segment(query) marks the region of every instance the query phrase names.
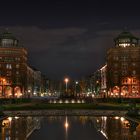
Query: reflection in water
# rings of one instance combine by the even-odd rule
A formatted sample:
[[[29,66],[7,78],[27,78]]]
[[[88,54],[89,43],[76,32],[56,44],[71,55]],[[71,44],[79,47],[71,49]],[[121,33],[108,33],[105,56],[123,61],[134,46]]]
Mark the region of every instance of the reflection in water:
[[[65,139],[67,140],[68,134],[68,129],[69,125],[68,120],[66,115],[64,124],[65,130],[66,135],[65,133],[66,137]]]
[[[9,117],[0,122],[1,129],[0,130],[0,139],[3,140],[38,140],[38,139],[45,140],[55,140],[59,139],[64,140],[93,140],[91,139],[104,140],[106,139],[111,140],[140,140],[140,124],[133,122],[128,120],[123,117],[109,117],[101,116],[103,117],[83,116],[51,116],[49,117]]]
[[[109,118],[103,117],[96,117],[96,121],[95,126],[97,127],[98,131],[100,131],[107,139],[112,140],[139,140],[140,138],[140,124],[136,123],[126,119],[123,117],[107,117]]]
[[[8,118],[3,120],[1,123],[1,132],[0,130],[1,135],[0,139],[3,140],[26,140],[27,137],[28,139],[28,137],[34,130],[39,128],[40,124],[40,118],[34,117],[8,117]]]

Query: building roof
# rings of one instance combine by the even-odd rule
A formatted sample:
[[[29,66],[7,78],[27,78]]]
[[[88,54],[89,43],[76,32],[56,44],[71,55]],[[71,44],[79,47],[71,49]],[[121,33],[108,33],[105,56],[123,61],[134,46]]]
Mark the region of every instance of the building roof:
[[[136,37],[131,33],[127,31],[124,31],[118,35],[114,40],[116,40],[126,38],[134,39],[138,40],[140,39]]]
[[[8,32],[4,32],[0,35],[0,39],[11,39],[18,40],[16,38],[12,33]]]

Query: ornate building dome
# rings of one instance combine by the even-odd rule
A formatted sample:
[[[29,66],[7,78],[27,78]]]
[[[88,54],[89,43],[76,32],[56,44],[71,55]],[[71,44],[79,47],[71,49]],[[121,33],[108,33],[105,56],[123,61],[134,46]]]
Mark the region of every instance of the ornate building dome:
[[[18,46],[18,41],[15,37],[14,35],[13,37],[13,34],[9,32],[3,32],[0,36],[0,47],[14,47]]]
[[[128,47],[134,47],[138,46],[138,42],[139,38],[135,37],[134,35],[127,31],[125,31],[121,33],[114,39],[115,43],[115,46],[118,47],[125,47],[123,48]]]

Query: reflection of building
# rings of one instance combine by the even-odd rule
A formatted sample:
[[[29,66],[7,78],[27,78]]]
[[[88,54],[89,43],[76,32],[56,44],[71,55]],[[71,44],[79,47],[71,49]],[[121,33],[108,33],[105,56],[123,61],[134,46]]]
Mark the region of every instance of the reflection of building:
[[[27,69],[27,50],[20,45],[18,40],[10,33],[8,32],[4,32],[0,37],[0,78],[1,76],[0,83],[0,96],[3,97],[18,97],[22,95],[22,93],[25,93],[26,89],[26,77]]]
[[[107,84],[110,96],[127,97],[136,97],[140,96],[140,53],[140,48],[138,44],[138,38],[137,38],[130,33],[125,31],[124,31],[114,40],[115,42],[115,46],[114,48],[110,48],[107,53],[107,80],[108,84]]]
[[[16,140],[16,139],[20,140],[24,140],[28,138],[32,133],[35,129],[36,130],[40,129],[40,118],[36,117],[10,117],[8,118],[3,120],[2,123],[1,132],[1,136],[2,140]]]
[[[107,139],[112,140],[127,140],[139,138],[138,128],[138,124],[134,122],[129,121],[122,117],[96,117],[95,120],[96,118],[95,124],[95,128],[97,128],[97,130],[101,132]]]

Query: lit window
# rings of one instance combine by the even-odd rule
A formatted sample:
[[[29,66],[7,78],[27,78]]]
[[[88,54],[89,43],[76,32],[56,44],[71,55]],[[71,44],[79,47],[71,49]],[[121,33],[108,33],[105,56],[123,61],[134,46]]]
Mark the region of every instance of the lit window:
[[[19,71],[16,71],[17,76],[19,73]]]
[[[118,56],[114,56],[114,60],[118,60],[120,58]]]
[[[10,64],[6,64],[6,68],[8,69],[12,69],[12,65]]]
[[[7,47],[14,45],[13,44],[13,40],[11,39],[2,39],[2,46]]]
[[[133,62],[132,65],[135,66],[136,66],[136,63]]]
[[[136,73],[135,69],[134,71],[133,69],[132,74],[135,75]]]
[[[15,58],[16,61],[20,61],[20,58],[18,57]]]
[[[116,63],[115,62],[114,67],[117,67],[119,65]]]
[[[131,45],[127,43],[123,43],[118,45],[121,47],[125,47],[124,48],[128,46],[129,46]]]
[[[16,66],[16,68],[19,68],[20,67],[18,63]]]

